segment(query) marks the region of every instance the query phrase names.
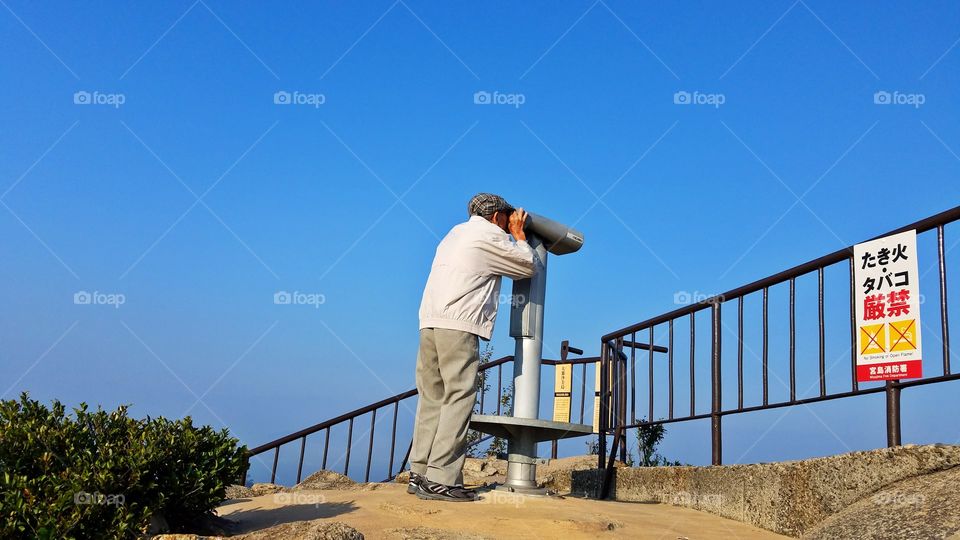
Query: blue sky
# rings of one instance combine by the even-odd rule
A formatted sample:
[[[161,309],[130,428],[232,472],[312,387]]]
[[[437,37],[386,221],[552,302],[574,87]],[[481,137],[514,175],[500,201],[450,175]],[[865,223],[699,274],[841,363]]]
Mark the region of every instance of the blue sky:
[[[494,191],[538,213],[577,225],[587,237],[581,252],[551,260],[546,322],[547,356],[554,357],[562,338],[596,355],[602,334],[677,307],[675,295],[719,293],[956,205],[960,192],[959,5],[945,1],[922,4],[815,1],[644,3],[614,1],[441,3],[415,1],[348,3],[191,2],[78,4],[4,1],[0,21],[4,44],[0,109],[0,257],[0,374],[6,399],[25,389],[38,399],[105,405],[132,403],[135,415],[194,416],[199,422],[224,425],[252,446],[413,386],[419,300],[438,238],[465,216],[465,203],[475,191]],[[727,419],[724,448],[729,462],[805,457],[884,445],[882,398],[875,396]],[[935,412],[956,402],[956,387],[904,391],[904,442],[957,442],[960,432],[938,420]],[[708,425],[693,423],[670,427],[663,453],[690,463],[709,462]],[[836,293],[828,304],[833,358],[846,352],[845,269],[835,269]],[[504,311],[492,342],[495,358],[512,352]],[[312,305],[274,305],[276,291],[297,291],[318,301]],[[123,305],[73,303],[78,291],[96,292]],[[939,364],[937,335],[924,335],[931,373]],[[799,364],[815,366],[815,349],[800,348]],[[927,328],[940,325],[932,302],[924,311]],[[835,385],[849,384],[849,368],[840,364]],[[921,286],[936,297],[934,273]],[[960,232],[948,227],[948,247]]]

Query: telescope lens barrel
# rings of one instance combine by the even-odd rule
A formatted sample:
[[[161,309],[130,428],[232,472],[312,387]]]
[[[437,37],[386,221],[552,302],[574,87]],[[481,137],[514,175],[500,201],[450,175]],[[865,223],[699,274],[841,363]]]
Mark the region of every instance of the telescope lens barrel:
[[[529,233],[535,234],[543,240],[548,252],[557,255],[569,254],[577,251],[582,247],[584,238],[581,232],[555,221],[535,213],[529,212],[524,229]]]

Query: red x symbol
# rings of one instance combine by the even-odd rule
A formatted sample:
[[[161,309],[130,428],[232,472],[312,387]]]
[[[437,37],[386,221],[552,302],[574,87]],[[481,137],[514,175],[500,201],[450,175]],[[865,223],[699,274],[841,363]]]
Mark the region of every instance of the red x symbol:
[[[881,323],[875,333],[871,335],[869,331],[868,331],[863,327],[860,328],[867,336],[869,340],[863,347],[860,354],[865,354],[866,350],[868,350],[873,344],[883,352],[884,349],[877,340],[878,335],[883,329],[884,326]]]
[[[916,345],[905,335],[910,331],[914,324],[916,320],[911,320],[907,326],[902,332],[896,328],[893,324],[889,324],[891,329],[898,334],[897,340],[891,344],[891,351],[898,344],[902,341],[906,341],[909,345],[915,349]]]

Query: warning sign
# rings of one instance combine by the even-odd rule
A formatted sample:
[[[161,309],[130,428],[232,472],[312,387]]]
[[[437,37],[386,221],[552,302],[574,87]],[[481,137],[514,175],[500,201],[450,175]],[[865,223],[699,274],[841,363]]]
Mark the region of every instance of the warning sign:
[[[916,231],[912,230],[856,245],[854,249],[854,276],[857,336],[857,382],[864,382],[922,377],[922,358],[920,338],[919,281],[916,242]]]
[[[570,422],[571,410],[572,374],[572,364],[559,364],[555,366],[555,381],[554,404],[553,421],[558,422]]]

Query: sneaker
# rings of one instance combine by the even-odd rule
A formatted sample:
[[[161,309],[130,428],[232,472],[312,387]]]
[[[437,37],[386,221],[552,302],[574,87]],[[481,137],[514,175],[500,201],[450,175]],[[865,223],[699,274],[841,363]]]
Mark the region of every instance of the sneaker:
[[[479,499],[475,490],[465,488],[457,485],[449,486],[431,481],[425,478],[421,477],[421,482],[418,488],[417,494],[418,498],[428,500],[438,500],[454,502],[471,502]]]
[[[416,494],[421,483],[424,477],[419,474],[415,473],[411,471],[409,477],[409,482],[407,488],[407,494]]]

